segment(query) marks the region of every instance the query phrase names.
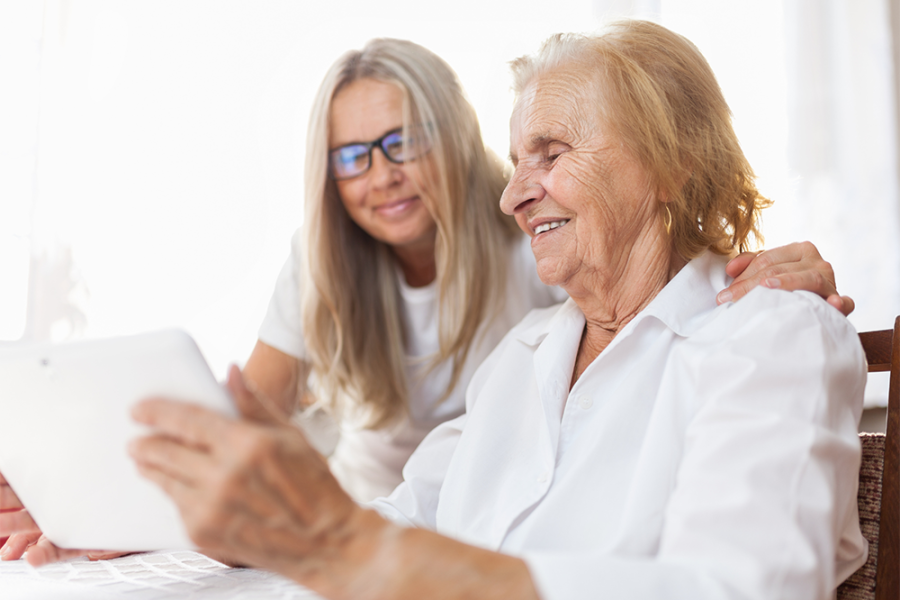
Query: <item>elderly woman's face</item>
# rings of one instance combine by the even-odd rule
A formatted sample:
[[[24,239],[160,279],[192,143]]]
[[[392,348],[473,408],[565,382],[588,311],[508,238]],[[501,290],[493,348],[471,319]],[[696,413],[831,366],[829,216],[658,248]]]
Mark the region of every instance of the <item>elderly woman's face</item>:
[[[651,192],[650,178],[642,166],[612,134],[599,118],[594,85],[573,69],[543,76],[532,82],[520,96],[511,119],[511,158],[516,169],[501,199],[501,207],[505,213],[515,216],[520,227],[530,236],[540,278],[549,285],[561,285],[571,294],[581,286],[590,288],[592,277],[599,276],[598,283],[607,282],[623,269],[631,253],[651,249],[653,237],[662,234],[655,194]]]

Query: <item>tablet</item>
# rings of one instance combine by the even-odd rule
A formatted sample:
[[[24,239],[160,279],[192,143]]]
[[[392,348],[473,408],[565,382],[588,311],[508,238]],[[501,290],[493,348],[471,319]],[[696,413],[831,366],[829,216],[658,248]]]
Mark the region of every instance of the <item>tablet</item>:
[[[198,404],[234,417],[237,413],[229,394],[215,379],[196,344],[186,332],[169,330],[132,336],[61,344],[14,345],[0,350],[0,470],[45,535],[59,547],[84,549],[141,550],[192,548],[174,503],[154,484],[140,476],[127,451],[128,441],[149,431],[131,420],[129,411],[138,401],[155,395]]]

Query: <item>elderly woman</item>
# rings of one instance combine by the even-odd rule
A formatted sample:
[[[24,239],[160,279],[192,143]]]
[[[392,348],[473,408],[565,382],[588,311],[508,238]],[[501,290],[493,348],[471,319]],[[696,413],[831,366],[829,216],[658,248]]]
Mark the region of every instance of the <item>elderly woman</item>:
[[[600,37],[559,36],[547,42],[537,57],[514,63],[518,98],[511,123],[512,158],[516,169],[500,203],[530,237],[541,280],[562,286],[571,298],[562,305],[533,312],[509,333],[475,374],[466,394],[467,414],[435,428],[412,456],[399,488],[367,509],[352,503],[299,432],[282,424],[232,421],[190,406],[155,399],[138,406],[135,417],[161,431],[130,448],[141,470],[173,496],[197,545],[291,577],[330,598],[807,598],[824,598],[865,559],[865,543],[858,529],[855,496],[859,451],[856,429],[865,377],[863,355],[851,325],[816,295],[758,288],[736,303],[715,306],[715,294],[729,285],[724,256],[756,234],[758,212],[764,205],[731,127],[729,111],[707,62],[687,40],[657,25],[640,21],[620,23]],[[245,406],[255,401],[233,369],[230,388]]]

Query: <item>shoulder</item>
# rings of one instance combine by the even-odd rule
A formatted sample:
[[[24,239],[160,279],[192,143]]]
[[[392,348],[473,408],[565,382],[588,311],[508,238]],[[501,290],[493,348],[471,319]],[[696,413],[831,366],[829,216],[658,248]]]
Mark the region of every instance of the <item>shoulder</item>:
[[[277,277],[269,304],[258,333],[259,339],[270,346],[294,357],[305,359],[307,354],[303,337],[301,307],[302,279],[300,268],[301,262],[298,257],[300,252],[299,232],[293,237],[291,250]]]
[[[815,405],[820,403],[816,396],[829,398],[828,402],[848,403],[861,409],[862,391],[865,381],[865,360],[857,332],[846,318],[817,295],[805,292],[791,292],[757,288],[736,303],[720,307],[704,325],[685,340],[678,353],[682,369],[695,378],[702,389],[728,389],[735,395],[752,392],[758,405],[762,396],[785,393],[787,388],[797,388],[791,392],[798,404]],[[786,400],[779,400],[782,409],[790,403]],[[798,389],[804,390],[804,394],[795,394]]]
[[[301,230],[297,230],[292,237],[290,246],[290,250],[277,276],[275,288],[273,295],[282,297],[291,302],[299,302],[300,288],[302,278],[301,267],[302,261],[300,258],[302,250],[301,243]]]
[[[789,292],[758,287],[740,300],[724,308],[705,328],[735,335],[772,335],[783,340],[793,334],[817,332],[823,338],[846,343],[854,353],[861,353],[857,332],[847,318],[817,295],[803,291]]]

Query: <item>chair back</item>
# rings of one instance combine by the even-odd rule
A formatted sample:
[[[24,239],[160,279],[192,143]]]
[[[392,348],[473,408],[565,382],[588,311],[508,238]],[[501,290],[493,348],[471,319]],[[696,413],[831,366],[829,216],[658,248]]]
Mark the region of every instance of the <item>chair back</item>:
[[[869,372],[890,371],[886,434],[860,434],[862,449],[858,497],[858,503],[861,529],[869,544],[868,561],[838,588],[837,600],[900,600],[900,436],[900,330],[900,315],[895,320],[893,329],[860,333],[860,339],[866,354]]]

